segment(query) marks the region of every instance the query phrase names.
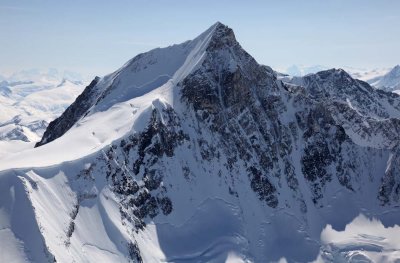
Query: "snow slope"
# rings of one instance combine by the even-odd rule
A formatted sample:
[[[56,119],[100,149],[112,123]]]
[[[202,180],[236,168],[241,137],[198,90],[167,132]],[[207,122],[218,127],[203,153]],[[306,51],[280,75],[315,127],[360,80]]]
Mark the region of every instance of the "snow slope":
[[[398,247],[385,229],[392,227],[398,231],[399,220],[400,158],[399,136],[400,122],[400,96],[374,89],[366,83],[354,79],[342,70],[328,70],[297,79],[291,83],[281,82],[271,68],[259,65],[238,43],[231,29],[217,22],[195,40],[138,55],[112,74],[94,80],[62,115],[50,124],[36,148],[0,157],[0,241],[8,246],[0,255],[0,262],[11,258],[17,262],[189,262],[335,262],[339,259],[350,262],[356,259],[347,257],[366,250],[362,258],[376,259],[377,242],[385,236],[392,250],[383,251],[391,259],[398,259]],[[360,224],[357,218],[360,214],[378,221],[370,226],[383,233],[364,236],[362,248],[352,231],[345,240],[340,233]]]

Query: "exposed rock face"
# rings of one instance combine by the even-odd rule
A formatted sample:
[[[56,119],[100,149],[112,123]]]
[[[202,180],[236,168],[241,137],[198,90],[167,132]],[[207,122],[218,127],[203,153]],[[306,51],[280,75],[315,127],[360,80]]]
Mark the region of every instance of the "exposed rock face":
[[[342,69],[332,69],[330,70],[322,71],[315,74],[311,74],[304,77],[296,77],[291,80],[291,83],[306,87],[309,95],[313,97],[315,100],[328,102],[333,101],[345,103],[350,107],[356,109],[359,115],[380,119],[393,117],[392,112],[396,118],[400,107],[398,96],[399,95],[374,89],[365,82],[351,78],[351,76]]]
[[[391,203],[399,203],[400,191],[400,155],[399,146],[397,145],[390,155],[389,160],[388,166],[384,176],[382,179],[382,185],[381,185],[378,198],[382,203],[383,205],[387,205]]]
[[[179,254],[162,234],[164,229],[169,227],[181,235],[187,222],[196,221],[203,208],[211,200],[218,204],[213,211],[224,214],[224,228],[219,225],[215,229],[229,229],[229,223],[238,221],[242,226],[223,238],[236,240],[227,247],[245,254],[246,258],[256,262],[277,261],[284,255],[291,261],[304,262],[314,260],[317,254],[305,257],[296,253],[296,249],[287,244],[287,256],[274,251],[271,236],[281,242],[288,240],[278,235],[294,225],[299,226],[292,234],[303,240],[314,239],[318,241],[306,246],[311,251],[318,250],[321,229],[326,224],[344,227],[351,216],[370,209],[372,214],[382,212],[386,207],[395,208],[399,201],[400,185],[399,169],[400,99],[397,95],[373,89],[366,83],[352,79],[345,71],[333,69],[294,79],[289,83],[279,81],[273,69],[258,64],[237,42],[231,29],[219,23],[206,33],[210,35],[204,43],[188,42],[172,48],[187,54],[192,50],[205,48],[187,74],[175,74],[167,81],[162,81],[162,92],[147,95],[151,104],[142,113],[140,123],[146,123],[138,130],[135,122],[131,131],[86,159],[73,162],[68,184],[77,197],[72,209],[70,227],[66,230],[68,245],[74,247],[74,238],[82,208],[77,209],[76,204],[93,205],[94,200],[112,199],[118,211],[124,237],[112,241],[125,246],[117,248],[138,263],[145,259],[146,237],[156,226],[161,249],[167,261],[178,261],[192,252],[188,250]],[[148,68],[142,62],[157,66],[156,53],[162,51],[156,50],[138,56],[119,71],[111,81],[95,79],[61,117],[50,124],[39,146],[60,137],[95,106],[101,107],[116,90],[132,87],[122,76],[133,76]],[[145,83],[144,91],[152,90],[160,78]],[[208,243],[204,251],[195,253],[208,255],[210,249]],[[236,219],[229,220],[231,215],[224,211],[227,206]],[[87,163],[91,164],[77,174],[76,170]],[[281,219],[288,220],[286,225],[279,227]],[[101,82],[110,85],[97,86]],[[128,96],[132,103],[137,101]]]
[[[135,226],[142,230],[145,225],[144,219],[147,217],[153,218],[161,212],[166,215],[172,212],[173,206],[170,199],[166,195],[168,190],[163,185],[164,172],[162,168],[164,164],[162,160],[164,156],[169,158],[173,158],[175,148],[188,141],[188,135],[184,134],[180,126],[180,121],[174,110],[168,105],[161,109],[155,108],[152,111],[151,118],[147,127],[143,132],[136,134],[132,134],[123,139],[118,143],[112,145],[106,152],[105,159],[101,158],[104,162],[106,177],[111,183],[112,188],[115,193],[120,196],[122,201],[120,209],[123,220],[127,220],[135,223]]]

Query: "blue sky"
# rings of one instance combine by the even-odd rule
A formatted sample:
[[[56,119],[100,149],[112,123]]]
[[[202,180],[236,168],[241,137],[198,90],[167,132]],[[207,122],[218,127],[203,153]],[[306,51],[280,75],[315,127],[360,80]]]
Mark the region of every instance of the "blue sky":
[[[0,0],[0,74],[7,74],[22,69],[51,67],[76,71],[91,75],[102,75],[113,71],[136,54],[158,47],[182,42],[195,37],[214,23],[220,21],[234,29],[237,39],[248,52],[255,57],[258,62],[279,69],[284,69],[294,64],[311,65],[324,65],[334,67],[355,67],[368,69],[393,66],[400,63],[400,1],[394,0],[301,0],[266,1],[205,0],[199,1],[155,0],[151,1],[127,0],[104,1],[100,0],[17,0]]]

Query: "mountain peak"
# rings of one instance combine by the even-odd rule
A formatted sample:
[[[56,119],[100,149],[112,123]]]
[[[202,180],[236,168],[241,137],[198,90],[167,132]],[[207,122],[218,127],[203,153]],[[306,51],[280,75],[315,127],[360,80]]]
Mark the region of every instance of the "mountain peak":
[[[215,33],[227,33],[233,30],[226,25],[218,21],[219,22],[217,22],[211,27]]]
[[[217,21],[213,26],[217,27],[218,26],[226,26],[226,25],[219,21]]]
[[[210,28],[212,32],[211,34],[212,34],[208,47],[209,48],[213,49],[214,48],[219,48],[225,45],[230,45],[228,46],[234,45],[237,43],[233,30],[227,26],[219,22],[217,22]]]
[[[228,26],[218,21],[215,23],[207,29],[204,33],[208,33],[212,32],[213,33],[219,31],[223,31],[231,28],[228,27]]]
[[[210,62],[221,66],[220,63],[225,62],[224,66],[228,68],[234,68],[237,63],[233,62],[243,56],[247,61],[248,57],[241,49],[239,44],[236,40],[232,29],[222,23],[217,22],[201,34],[192,40],[179,44],[163,48],[157,48],[136,56],[116,71],[100,79],[96,78],[87,88],[84,96],[78,97],[76,102],[59,118],[50,124],[41,141],[35,146],[39,146],[57,138],[64,134],[76,121],[92,112],[105,111],[117,103],[129,100],[133,98],[142,96],[156,89],[163,87],[163,88],[172,87],[181,81],[197,69],[202,67],[205,59],[218,57],[222,60],[218,62]],[[239,53],[234,56],[225,52],[225,50],[234,50]],[[213,53],[209,57],[207,53]],[[56,126],[60,128],[55,129]]]

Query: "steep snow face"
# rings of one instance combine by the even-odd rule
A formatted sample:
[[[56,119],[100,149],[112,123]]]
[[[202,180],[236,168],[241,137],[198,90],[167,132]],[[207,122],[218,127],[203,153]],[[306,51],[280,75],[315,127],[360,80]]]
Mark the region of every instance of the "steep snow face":
[[[360,252],[353,239],[343,245],[339,233],[360,214],[378,219],[385,227],[399,225],[399,117],[400,96],[371,88],[367,83],[355,80],[342,70],[330,70],[301,78],[289,83],[281,82],[271,68],[259,65],[237,42],[231,29],[218,22],[196,39],[164,49],[157,49],[136,57],[119,70],[101,79],[97,77],[53,125],[49,125],[39,147],[0,159],[0,200],[6,200],[0,209],[0,240],[6,240],[9,248],[3,257],[13,257],[22,262],[32,261],[87,262],[267,262],[285,260],[292,262],[309,262],[315,260],[334,262]],[[373,259],[374,239],[370,243],[362,259]],[[393,258],[398,254],[398,246],[392,246]],[[18,231],[24,219],[26,228]],[[17,200],[27,200],[23,206]]]
[[[382,76],[378,77],[368,80],[369,83],[374,86],[381,89],[388,91],[396,92],[396,93],[400,92],[400,65],[397,65],[391,70],[387,73]]]

